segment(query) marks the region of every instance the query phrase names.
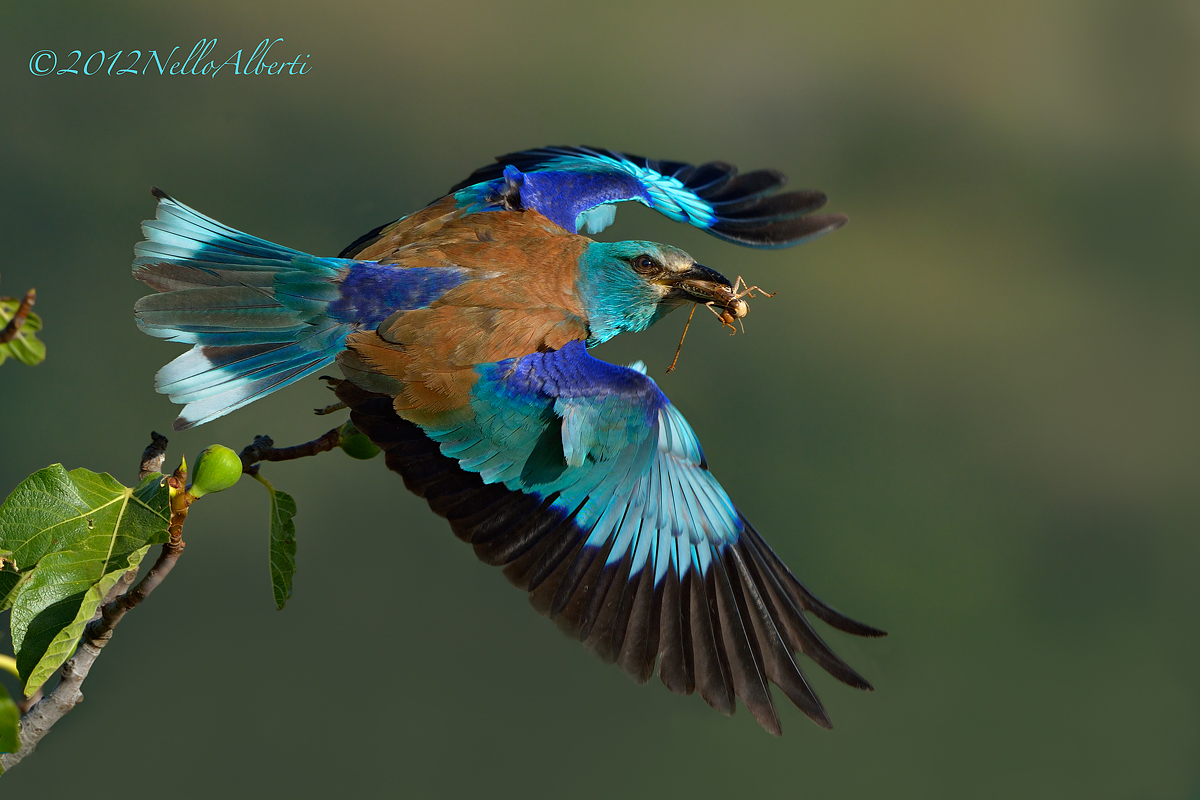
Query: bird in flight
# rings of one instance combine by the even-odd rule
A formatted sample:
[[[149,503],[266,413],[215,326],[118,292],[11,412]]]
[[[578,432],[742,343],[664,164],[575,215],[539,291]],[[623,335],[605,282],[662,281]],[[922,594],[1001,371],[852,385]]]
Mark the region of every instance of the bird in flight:
[[[872,688],[819,637],[807,615],[853,635],[882,636],[885,632],[850,619],[816,597],[787,568],[714,479],[694,431],[640,365],[617,366],[590,356],[587,349],[623,332],[642,331],[679,306],[705,304],[728,320],[745,314],[745,301],[729,280],[675,247],[644,241],[601,243],[588,238],[613,222],[617,202],[634,201],[728,241],[756,248],[788,247],[841,227],[845,216],[814,214],[827,200],[820,191],[780,191],[787,178],[773,169],[743,173],[721,161],[695,166],[586,147],[549,147],[502,156],[420,211],[366,233],[336,257],[316,257],[236,231],[157,191],[157,218],[143,223],[144,241],[135,246],[134,276],[158,292],[138,300],[135,319],[147,334],[193,346],[157,373],[156,389],[184,407],[174,426],[181,430],[215,419],[336,362],[346,377],[336,389],[356,426],[384,451],[387,465],[487,563],[501,567],[537,609],[597,656],[645,684],[655,671],[673,693],[698,693],[714,709],[732,715],[738,697],[767,732],[782,734],[769,683],[819,725],[831,728],[829,716],[799,667],[799,653],[854,688]]]

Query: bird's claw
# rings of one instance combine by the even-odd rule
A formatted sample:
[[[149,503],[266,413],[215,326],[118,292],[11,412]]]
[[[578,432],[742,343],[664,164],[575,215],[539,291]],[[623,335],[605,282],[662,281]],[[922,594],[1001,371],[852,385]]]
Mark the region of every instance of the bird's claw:
[[[314,413],[317,415],[327,415],[348,408],[347,404],[344,402],[337,402],[321,408],[314,409]]]

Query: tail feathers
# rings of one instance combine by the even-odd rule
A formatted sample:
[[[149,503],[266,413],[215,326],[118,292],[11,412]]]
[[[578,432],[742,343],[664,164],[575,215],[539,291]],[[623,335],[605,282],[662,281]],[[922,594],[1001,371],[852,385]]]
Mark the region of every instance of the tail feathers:
[[[302,326],[312,315],[311,310],[290,308],[280,302],[270,293],[254,287],[222,287],[185,289],[144,297],[135,304],[135,314],[140,326],[145,329],[199,333],[211,330],[225,331],[230,330],[250,332]]]
[[[331,319],[326,313],[328,305],[339,297],[339,283],[353,261],[316,257],[242,233],[201,214],[155,189],[158,205],[156,219],[142,223],[146,239],[135,247],[134,276],[161,293],[139,299],[134,309],[138,325],[150,335],[195,346],[161,369],[156,380],[157,390],[186,406],[173,426],[179,431],[215,419],[331,364],[355,325]]]
[[[186,405],[174,425],[176,430],[183,430],[219,417],[307,376],[331,363],[341,349],[352,326],[331,322],[322,328],[310,329],[307,335],[297,341],[220,346],[198,345],[166,365],[156,376],[156,388],[161,393],[168,394],[171,401]]]
[[[171,292],[185,289],[217,286],[242,285],[270,289],[278,272],[268,269],[253,271],[247,269],[229,270],[215,264],[200,269],[194,262],[181,264],[158,261],[154,263],[138,263],[146,260],[139,258],[135,265],[135,276],[157,292]]]
[[[315,257],[238,231],[214,220],[175,200],[156,188],[152,191],[159,200],[155,219],[143,222],[142,229],[146,239],[135,246],[134,276],[162,292],[201,286],[241,284],[268,287],[277,274],[288,271],[298,271],[326,281],[336,281],[353,262],[345,259]]]
[[[135,247],[135,255],[162,255],[173,258],[200,258],[221,263],[241,264],[245,258],[260,266],[272,262],[281,266],[290,265],[293,258],[312,259],[307,254],[238,231],[198,212],[155,188],[151,191],[159,200],[155,219],[144,222],[142,227],[146,240]]]
[[[323,357],[315,353],[309,359],[286,362],[262,373],[259,377],[239,381],[237,385],[203,399],[188,403],[172,425],[175,430],[180,431],[208,422],[225,415],[314,373],[332,362],[335,354]]]

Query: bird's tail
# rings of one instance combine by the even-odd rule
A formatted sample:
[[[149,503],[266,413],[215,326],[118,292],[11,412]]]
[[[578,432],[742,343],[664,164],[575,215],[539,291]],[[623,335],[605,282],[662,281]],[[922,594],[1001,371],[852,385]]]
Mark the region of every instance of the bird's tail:
[[[244,234],[199,213],[154,188],[158,203],[156,219],[142,223],[146,240],[135,246],[134,276],[160,293],[139,299],[134,309],[139,328],[153,336],[194,345],[192,349],[167,364],[156,374],[156,389],[185,407],[173,425],[178,431],[215,419],[317,371],[332,362],[355,325],[328,317],[326,307],[340,295],[338,285],[352,261],[316,257]]]

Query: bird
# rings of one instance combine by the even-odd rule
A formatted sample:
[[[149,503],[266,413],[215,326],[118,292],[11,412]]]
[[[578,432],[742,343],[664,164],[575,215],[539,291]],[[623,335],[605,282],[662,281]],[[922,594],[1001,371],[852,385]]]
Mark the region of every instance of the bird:
[[[870,638],[886,633],[852,619],[818,598],[784,564],[713,476],[694,430],[639,363],[622,367],[594,357],[587,350],[621,333],[645,330],[677,307],[715,304],[735,317],[746,311],[734,283],[679,248],[647,241],[598,242],[589,237],[613,224],[617,203],[633,201],[727,241],[754,248],[788,247],[840,228],[846,216],[815,213],[827,200],[818,190],[780,192],[787,178],[776,169],[740,173],[732,164],[663,161],[595,147],[547,147],[501,155],[419,211],[373,229],[332,258],[314,256],[240,232],[199,213],[155,188],[156,219],[143,222],[144,240],[135,246],[134,276],[157,292],[136,302],[135,319],[144,333],[192,347],[157,372],[156,390],[182,406],[176,430],[207,423],[336,362],[344,376],[335,389],[356,427],[385,452],[385,463],[489,565],[499,566],[538,611],[600,658],[644,685],[655,674],[675,694],[698,694],[715,710],[732,716],[738,698],[767,732],[783,734],[770,684],[821,728],[833,723],[800,667],[800,654],[851,687],[871,691],[872,685],[834,653],[814,628],[810,615],[840,631]]]

